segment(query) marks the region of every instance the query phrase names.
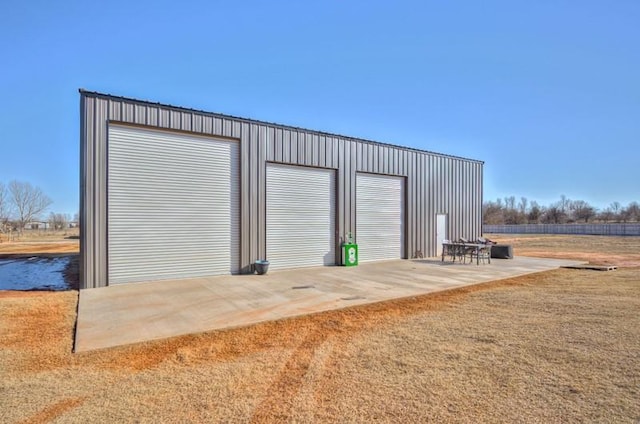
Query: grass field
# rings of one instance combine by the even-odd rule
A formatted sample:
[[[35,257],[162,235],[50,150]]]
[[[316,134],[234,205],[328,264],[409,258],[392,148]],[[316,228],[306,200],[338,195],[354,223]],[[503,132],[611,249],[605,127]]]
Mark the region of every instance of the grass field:
[[[582,259],[621,266],[617,271],[606,272],[563,269],[397,301],[262,324],[248,328],[200,334],[80,354],[71,353],[77,292],[0,292],[0,422],[373,422],[639,422],[640,412],[640,238],[489,235],[500,241],[513,243],[516,253]]]
[[[14,233],[10,241],[7,234],[0,234],[0,258],[2,255],[56,253],[67,253],[71,254],[79,252],[78,228],[63,230],[27,230],[20,236]]]

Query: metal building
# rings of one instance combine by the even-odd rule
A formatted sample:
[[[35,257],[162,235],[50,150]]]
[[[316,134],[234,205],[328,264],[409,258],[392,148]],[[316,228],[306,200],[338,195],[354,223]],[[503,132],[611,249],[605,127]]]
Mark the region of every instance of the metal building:
[[[483,162],[333,134],[80,90],[81,103],[80,250],[80,288],[91,288],[123,283],[249,272],[257,259],[269,259],[272,269],[340,264],[340,243],[349,232],[359,245],[360,261],[436,256],[443,238],[473,237],[481,234]]]

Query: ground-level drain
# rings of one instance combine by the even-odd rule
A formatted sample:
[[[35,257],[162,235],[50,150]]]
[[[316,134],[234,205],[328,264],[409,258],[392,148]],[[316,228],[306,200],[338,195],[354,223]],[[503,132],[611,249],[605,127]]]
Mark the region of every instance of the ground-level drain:
[[[301,286],[294,286],[291,288],[295,290],[302,289],[306,289],[315,288],[315,286],[313,285],[303,285]]]

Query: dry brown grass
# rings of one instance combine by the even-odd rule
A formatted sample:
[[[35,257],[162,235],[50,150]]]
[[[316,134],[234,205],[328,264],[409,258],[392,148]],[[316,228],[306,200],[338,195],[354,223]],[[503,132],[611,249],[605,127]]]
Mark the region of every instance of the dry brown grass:
[[[551,235],[531,234],[525,235],[503,234],[488,234],[487,237],[502,244],[510,244],[514,246],[514,250],[517,255],[566,259],[574,259],[588,261],[593,264],[604,265],[613,265],[625,267],[640,267],[640,237],[614,237],[579,235]]]
[[[202,334],[72,355],[71,350],[77,293],[0,293],[0,422],[327,422],[634,422],[640,418],[640,299],[639,268],[625,268],[612,272],[559,270],[419,297],[252,326],[248,328]]]
[[[0,244],[0,255],[6,254],[15,255],[26,255],[49,254],[67,253],[71,254],[75,254],[79,253],[79,242],[76,240],[68,240],[70,241],[50,243],[52,242],[33,242],[29,243],[21,242],[13,242]]]
[[[26,255],[33,254],[79,253],[78,228],[71,229],[58,231],[41,230],[27,230],[20,236],[13,234],[11,241],[6,234],[0,234],[0,255],[11,255],[22,254]]]

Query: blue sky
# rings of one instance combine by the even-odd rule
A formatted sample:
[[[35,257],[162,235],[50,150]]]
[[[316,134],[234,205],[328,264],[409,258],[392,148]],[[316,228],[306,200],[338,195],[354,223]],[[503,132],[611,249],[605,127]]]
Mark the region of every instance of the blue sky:
[[[625,205],[640,198],[640,1],[395,1],[252,2],[192,1],[128,1],[38,1],[4,2],[0,16],[0,95],[0,183],[20,179],[41,187],[54,201],[51,210],[73,214],[78,210],[79,162],[79,88],[286,124],[483,160],[485,164],[485,201],[511,195],[550,204],[563,195],[603,208],[615,200]]]

